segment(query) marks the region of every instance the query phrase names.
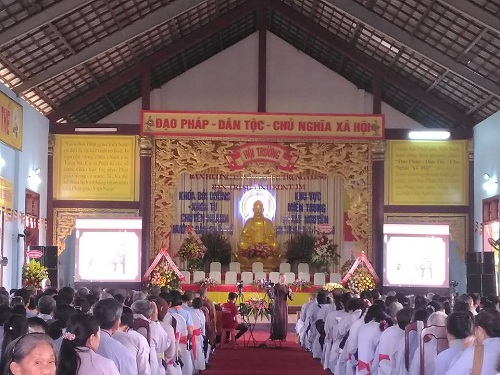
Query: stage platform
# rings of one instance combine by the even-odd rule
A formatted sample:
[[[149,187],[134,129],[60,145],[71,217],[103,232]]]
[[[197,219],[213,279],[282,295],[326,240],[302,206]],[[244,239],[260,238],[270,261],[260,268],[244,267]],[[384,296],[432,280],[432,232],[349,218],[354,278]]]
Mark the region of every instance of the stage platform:
[[[216,303],[224,303],[227,301],[228,293],[233,292],[238,293],[237,285],[217,285],[209,289],[208,295],[211,300]],[[300,291],[294,291],[294,301],[288,301],[288,307],[300,307],[309,300],[310,293],[317,292],[322,286],[313,286],[309,288],[304,288]],[[253,298],[263,298],[265,294],[265,290],[249,285],[245,285],[243,288],[243,297],[245,301]],[[197,284],[182,284],[180,288],[184,291],[188,290],[197,292],[201,287]]]

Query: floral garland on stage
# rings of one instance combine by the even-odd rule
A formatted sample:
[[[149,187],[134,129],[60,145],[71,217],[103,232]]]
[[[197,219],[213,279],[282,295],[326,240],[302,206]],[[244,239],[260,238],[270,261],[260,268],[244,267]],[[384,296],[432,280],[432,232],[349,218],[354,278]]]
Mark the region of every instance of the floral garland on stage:
[[[46,268],[39,262],[33,259],[29,263],[25,264],[22,269],[22,281],[23,287],[33,287],[36,289],[41,289],[42,281],[48,278],[48,272]]]
[[[290,288],[295,291],[299,291],[312,287],[313,284],[310,282],[298,279],[296,279],[290,284],[289,285]]]
[[[203,244],[200,239],[190,236],[185,238],[176,255],[178,257],[183,260],[187,262],[186,270],[191,271],[200,270],[203,265],[203,259],[206,253],[206,248]]]
[[[195,283],[200,286],[201,289],[205,289],[210,290],[211,288],[216,286],[220,284],[214,279],[209,277],[206,277],[206,278]]]
[[[266,258],[273,255],[274,251],[273,247],[270,246],[264,243],[259,243],[248,247],[247,249],[241,250],[239,251],[239,255],[241,255],[248,258],[256,258],[254,257]]]
[[[346,289],[342,284],[336,283],[326,283],[322,288],[322,290],[328,292],[332,292],[335,290],[340,290],[345,291]]]
[[[375,280],[373,276],[364,264],[359,264],[347,281],[346,286],[350,290],[355,293],[359,293],[366,290],[371,290],[375,288],[376,284]],[[345,262],[341,269],[341,273],[343,279],[347,274],[353,265],[355,261],[351,259]]]
[[[154,286],[161,287],[166,287],[170,290],[178,290],[180,286],[180,280],[178,276],[172,269],[168,268],[165,262],[160,262],[162,263],[158,263],[149,276],[148,281],[148,289]]]

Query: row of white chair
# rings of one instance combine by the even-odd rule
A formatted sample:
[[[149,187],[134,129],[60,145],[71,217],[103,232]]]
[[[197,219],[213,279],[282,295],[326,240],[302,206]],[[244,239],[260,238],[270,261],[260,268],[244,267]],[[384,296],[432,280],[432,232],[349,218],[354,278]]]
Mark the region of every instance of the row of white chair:
[[[279,276],[280,272],[270,272],[268,276],[264,271],[254,272],[247,271],[241,273],[241,279],[244,285],[250,285],[256,280],[269,280],[275,283],[279,281]],[[191,273],[188,271],[181,271],[185,278],[184,284],[196,283],[203,280],[206,276],[205,271],[194,271],[193,276],[191,281]],[[237,278],[238,273],[234,271],[229,271],[225,273],[224,284],[229,285],[235,285],[238,280]],[[313,276],[313,285],[324,285],[326,282],[326,275],[323,273],[315,273]],[[222,273],[218,271],[211,271],[208,276],[220,284],[222,283]],[[341,275],[338,273],[332,273],[331,272],[329,282],[341,283]],[[309,282],[311,281],[311,275],[308,273],[300,272],[297,279]],[[292,283],[297,278],[294,272],[285,272],[286,278],[288,283]]]
[[[222,272],[222,266],[220,262],[212,262],[210,264],[209,271],[211,272],[215,271]],[[237,273],[241,273],[241,267],[239,262],[231,262],[229,265],[229,270]],[[280,264],[279,271],[280,273],[284,273],[291,272],[291,267],[290,263],[285,262]],[[298,263],[298,273],[309,273],[309,263]],[[254,262],[252,265],[252,272],[255,273],[264,271],[262,262]]]

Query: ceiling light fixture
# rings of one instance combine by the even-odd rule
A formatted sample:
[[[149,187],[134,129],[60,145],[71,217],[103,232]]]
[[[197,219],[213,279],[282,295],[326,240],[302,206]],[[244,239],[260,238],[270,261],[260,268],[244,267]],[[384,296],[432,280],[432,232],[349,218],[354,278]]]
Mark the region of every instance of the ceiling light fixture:
[[[408,135],[409,139],[416,140],[444,140],[449,139],[451,135],[449,131],[410,131]]]

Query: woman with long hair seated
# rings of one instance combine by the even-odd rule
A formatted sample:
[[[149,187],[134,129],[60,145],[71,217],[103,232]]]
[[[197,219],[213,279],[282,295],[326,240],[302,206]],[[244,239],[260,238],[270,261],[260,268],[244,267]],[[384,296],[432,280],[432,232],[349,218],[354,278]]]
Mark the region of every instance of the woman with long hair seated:
[[[100,340],[100,328],[97,319],[91,315],[78,314],[71,317],[68,322],[66,332],[64,333],[59,356],[59,362],[57,371],[57,375],[85,375],[89,374],[96,375],[120,375],[113,361],[100,355],[95,352],[99,346]]]

